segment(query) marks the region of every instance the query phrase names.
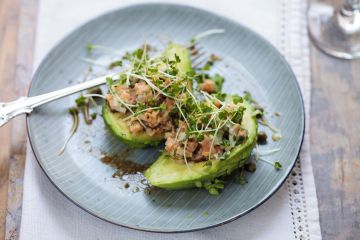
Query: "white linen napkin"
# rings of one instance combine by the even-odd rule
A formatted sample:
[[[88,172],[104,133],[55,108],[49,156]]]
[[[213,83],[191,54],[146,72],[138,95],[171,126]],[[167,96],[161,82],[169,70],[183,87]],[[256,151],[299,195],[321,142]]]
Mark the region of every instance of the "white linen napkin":
[[[249,239],[274,239],[278,240],[299,239],[321,239],[316,194],[311,164],[309,144],[309,135],[307,129],[300,158],[294,170],[298,174],[289,178],[287,182],[274,196],[261,206],[247,215],[231,223],[211,229],[196,232],[179,234],[170,234],[150,233],[128,229],[105,222],[87,213],[66,199],[52,184],[41,170],[33,155],[32,150],[28,146],[24,182],[24,188],[22,218],[20,236],[21,240],[62,239],[161,239]],[[305,13],[306,5],[305,0],[259,0],[255,1],[249,0],[236,1],[226,0],[219,1],[213,0],[173,0],[168,2],[186,4],[206,9],[233,19],[255,30],[274,44],[285,55],[297,76],[303,93],[308,123],[310,110],[310,76],[307,34],[305,28]],[[35,69],[48,51],[53,46],[65,35],[78,26],[92,18],[112,9],[135,3],[150,1],[112,0],[40,0],[37,31],[37,38],[35,60]],[[295,180],[302,183],[295,186],[291,183]]]

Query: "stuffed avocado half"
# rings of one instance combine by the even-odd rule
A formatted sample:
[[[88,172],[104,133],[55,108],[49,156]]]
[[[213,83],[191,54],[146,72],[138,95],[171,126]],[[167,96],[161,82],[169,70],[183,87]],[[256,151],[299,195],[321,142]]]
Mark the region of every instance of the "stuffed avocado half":
[[[172,113],[175,103],[171,94],[173,88],[185,85],[191,90],[191,80],[186,76],[192,72],[189,49],[174,43],[169,43],[161,55],[153,57],[149,55],[146,48],[140,49],[128,55],[128,59],[131,63],[131,68],[125,73],[119,74],[119,80],[108,83],[109,91],[106,102],[103,106],[102,114],[106,125],[117,138],[132,147],[144,147],[157,145],[164,140],[164,134],[172,128]]]
[[[217,156],[205,161],[203,159],[199,161],[189,161],[185,163],[175,154],[166,151],[145,171],[145,176],[152,185],[161,188],[173,190],[174,189],[180,189],[203,186],[203,183],[211,181],[218,177],[229,174],[236,169],[242,166],[251,153],[256,143],[257,135],[257,123],[255,110],[252,105],[244,100],[239,106],[244,109],[240,124],[241,130],[246,136],[244,135],[242,140],[235,142],[239,144],[229,148],[227,152],[221,152],[222,156]],[[202,141],[198,141],[197,148],[206,140],[202,139]],[[186,146],[181,150],[185,149],[184,154],[186,154],[187,147]],[[234,126],[239,126],[235,124]]]
[[[249,99],[236,94],[231,95],[221,92],[224,79],[218,74],[212,75],[209,70],[214,63],[220,59],[216,55],[211,55],[201,68],[192,69],[189,49],[171,42],[160,55],[154,57],[147,53],[147,47],[126,55],[131,64],[117,75],[115,79],[108,79],[109,92],[106,96],[106,102],[103,107],[103,119],[112,133],[129,146],[136,147],[154,146],[165,140],[165,146],[163,152],[155,162],[143,173],[152,186],[167,189],[181,189],[195,187],[205,187],[212,194],[218,194],[218,190],[224,187],[223,182],[219,177],[229,174],[243,165],[255,146],[257,138],[257,112],[251,104]]]

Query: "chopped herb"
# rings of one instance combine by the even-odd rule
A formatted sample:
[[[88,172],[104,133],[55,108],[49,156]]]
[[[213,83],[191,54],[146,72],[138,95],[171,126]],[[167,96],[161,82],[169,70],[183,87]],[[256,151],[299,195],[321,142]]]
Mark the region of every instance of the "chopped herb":
[[[69,113],[72,114],[73,117],[74,115],[78,114],[78,109],[73,107],[74,108],[71,108],[69,109]]]
[[[167,104],[163,103],[159,106],[159,110],[161,111],[165,111],[166,109],[166,105]]]
[[[205,76],[202,74],[196,74],[193,76],[193,80],[198,84],[199,84],[203,83],[204,79]]]
[[[232,121],[234,121],[236,123],[241,123],[244,111],[245,111],[245,108],[244,107],[240,107],[236,109],[235,109],[232,114],[233,114],[232,117]]]
[[[92,112],[91,117],[93,120],[96,119],[97,115],[96,111],[95,113],[93,113]]]
[[[209,71],[214,64],[215,62],[220,60],[220,58],[214,54],[211,54],[210,58],[201,69],[205,71]]]
[[[209,182],[205,182],[204,185],[205,189],[207,189],[208,190],[210,194],[215,195],[219,195],[220,193],[219,189],[220,190],[221,190],[225,187],[224,183],[226,183],[222,180],[218,179],[214,179],[213,181]]]
[[[246,176],[240,175],[238,175],[235,179],[235,181],[237,184],[244,185],[248,183],[248,182],[245,177]]]
[[[198,133],[196,136],[196,140],[199,142],[203,141],[204,139],[204,134],[202,133]]]
[[[138,48],[140,49],[135,50],[133,54],[133,56],[137,58],[137,59],[141,59],[143,55],[144,51],[143,53],[143,48]]]
[[[221,120],[225,120],[227,118],[228,114],[228,113],[225,109],[221,111],[218,113],[219,120],[220,119]]]
[[[180,63],[181,61],[180,57],[175,53],[174,55],[175,59],[176,64],[177,63]]]
[[[116,60],[118,61],[111,62],[108,67],[109,70],[110,68],[110,70],[116,67],[122,67],[123,63],[121,60]]]
[[[114,83],[113,79],[109,77],[106,77],[106,83],[110,88]]]
[[[213,65],[212,62],[208,61],[202,68],[202,70],[207,71],[209,71],[212,65]]]
[[[94,48],[94,45],[90,43],[89,43],[86,48],[87,52],[90,53],[91,53]]]
[[[196,181],[195,184],[196,187],[201,188],[202,186],[202,182],[200,181]]]
[[[234,94],[233,96],[232,94],[232,99],[234,103],[235,104],[242,103],[243,102],[243,98],[240,96],[236,94]]]
[[[223,84],[225,80],[224,77],[223,77],[216,73],[214,77],[213,78],[214,81],[217,88],[217,90],[219,93],[222,89]]]
[[[86,98],[82,95],[80,96],[76,99],[75,98],[75,102],[78,108],[79,107],[86,105],[88,101],[87,98]]]
[[[220,193],[218,189],[214,188],[207,188],[208,192],[212,195],[219,195]]]
[[[227,95],[228,94],[219,92],[213,95],[215,96],[215,97],[221,101],[224,101],[226,99]]]
[[[253,99],[249,91],[245,91],[244,94],[245,92],[244,99],[247,101],[252,102],[253,100]]]
[[[282,164],[279,162],[277,160],[274,164],[275,169],[277,170],[281,170],[282,168]]]

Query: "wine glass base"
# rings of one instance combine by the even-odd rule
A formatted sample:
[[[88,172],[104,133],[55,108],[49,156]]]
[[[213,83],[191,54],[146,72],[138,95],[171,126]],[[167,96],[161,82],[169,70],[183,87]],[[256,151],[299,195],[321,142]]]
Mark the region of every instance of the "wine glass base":
[[[308,13],[308,28],[309,34],[315,45],[324,52],[332,56],[344,59],[351,59],[360,58],[360,13],[358,9],[350,16],[345,16],[342,14],[331,5],[324,3],[315,3],[310,6]]]

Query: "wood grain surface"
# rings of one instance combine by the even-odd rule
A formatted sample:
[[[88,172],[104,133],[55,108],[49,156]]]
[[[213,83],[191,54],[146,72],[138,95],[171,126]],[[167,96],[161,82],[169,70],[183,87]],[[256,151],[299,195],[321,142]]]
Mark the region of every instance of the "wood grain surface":
[[[360,124],[360,60],[350,61],[335,59],[329,57],[313,47],[311,53],[312,65],[311,144],[312,160],[318,199],[320,215],[320,223],[324,239],[337,239],[356,240],[360,239]]]
[[[31,79],[33,54],[35,39],[35,33],[37,9],[37,0],[0,0],[0,97],[1,101],[10,101],[27,94],[28,87]],[[26,138],[26,131],[25,118],[21,117],[14,120],[9,124],[4,127],[0,128],[0,230],[0,239],[18,239],[21,216],[22,192],[23,173],[25,160]]]
[[[18,33],[19,6],[18,2],[10,0],[2,0],[0,3],[0,21],[1,25],[0,32],[0,85],[1,83],[0,91],[1,101],[6,101],[11,100],[13,96],[16,66],[17,41],[16,41]],[[5,237],[5,223],[7,212],[8,193],[9,173],[9,165],[11,157],[11,141],[12,143],[11,134],[13,123],[11,123],[4,127],[0,128],[0,144],[1,148],[0,155],[0,220],[1,222],[0,227],[1,231],[0,236]]]
[[[311,139],[313,166],[319,204],[320,222],[323,239],[360,239],[360,127],[358,123],[360,119],[360,60],[354,61],[348,61],[331,58],[313,47],[311,49],[312,73],[312,82]],[[35,37],[36,20],[38,0],[0,0],[0,101],[9,101],[26,94],[31,76]],[[20,118],[0,129],[0,239],[18,239],[21,216],[22,185],[25,154],[26,132],[24,118]]]

